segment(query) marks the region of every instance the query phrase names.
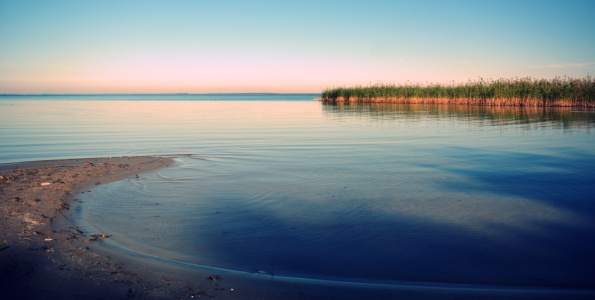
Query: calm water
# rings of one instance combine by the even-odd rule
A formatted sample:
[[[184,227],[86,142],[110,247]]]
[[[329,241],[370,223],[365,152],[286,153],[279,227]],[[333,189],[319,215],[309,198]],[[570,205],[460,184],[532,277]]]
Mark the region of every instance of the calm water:
[[[0,163],[48,159],[151,154],[176,156],[177,165],[136,179],[98,186],[82,196],[77,217],[90,229],[114,236],[111,240],[130,249],[170,259],[252,273],[274,269],[276,275],[354,281],[390,282],[398,280],[433,282],[595,288],[595,198],[593,191],[595,180],[595,113],[587,111],[412,105],[328,105],[311,100],[318,95],[85,95],[81,96],[0,96]]]

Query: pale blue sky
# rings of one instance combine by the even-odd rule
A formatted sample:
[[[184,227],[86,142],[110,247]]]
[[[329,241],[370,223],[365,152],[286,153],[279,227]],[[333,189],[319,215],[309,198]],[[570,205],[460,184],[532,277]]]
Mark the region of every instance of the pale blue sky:
[[[318,92],[327,87],[375,83],[430,82],[463,82],[469,79],[530,76],[540,78],[559,76],[584,77],[595,72],[595,1],[286,1],[124,1],[17,1],[5,0],[0,2],[0,93],[154,93],[183,92],[198,93],[221,92]]]

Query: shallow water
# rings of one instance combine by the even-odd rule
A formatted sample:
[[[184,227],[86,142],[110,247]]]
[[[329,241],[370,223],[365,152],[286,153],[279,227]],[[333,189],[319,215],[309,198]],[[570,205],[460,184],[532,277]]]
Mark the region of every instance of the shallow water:
[[[405,105],[332,105],[311,101],[316,95],[292,95],[290,101],[265,94],[260,101],[217,101],[216,96],[198,101],[174,101],[180,99],[107,99],[92,100],[0,98],[0,163],[29,160],[146,154],[176,155],[176,166],[134,179],[99,186],[84,194],[77,215],[88,228],[111,235],[114,242],[137,251],[176,260],[246,272],[274,271],[275,275],[366,282],[408,281],[533,286],[595,288],[595,259],[591,256],[595,249],[595,198],[593,194],[595,155],[592,131],[595,124],[595,114],[569,109],[534,109]]]

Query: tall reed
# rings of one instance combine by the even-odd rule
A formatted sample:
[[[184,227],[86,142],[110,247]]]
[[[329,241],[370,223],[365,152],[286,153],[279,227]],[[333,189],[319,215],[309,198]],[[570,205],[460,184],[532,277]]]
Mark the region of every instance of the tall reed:
[[[590,75],[579,79],[566,77],[562,78],[558,77],[550,80],[546,79],[534,79],[530,77],[509,79],[486,80],[482,78],[462,84],[453,83],[448,85],[428,83],[424,85],[420,84],[388,85],[377,84],[364,87],[360,86],[352,87],[340,87],[323,90],[321,101],[335,102],[384,103],[407,103],[412,104],[419,103],[488,105],[493,106],[561,106],[584,107],[595,107],[595,82]]]

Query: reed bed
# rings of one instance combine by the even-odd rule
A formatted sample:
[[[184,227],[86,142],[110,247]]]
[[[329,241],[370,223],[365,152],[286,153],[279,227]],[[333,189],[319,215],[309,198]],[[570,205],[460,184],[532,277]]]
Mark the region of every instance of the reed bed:
[[[549,107],[595,107],[595,82],[591,76],[578,79],[574,78],[534,79],[530,77],[509,79],[486,80],[482,78],[462,84],[453,83],[448,85],[430,83],[426,84],[383,85],[379,84],[364,87],[360,86],[352,87],[340,87],[323,90],[321,101],[330,102],[379,103],[418,104],[456,104],[498,106],[526,106]]]

